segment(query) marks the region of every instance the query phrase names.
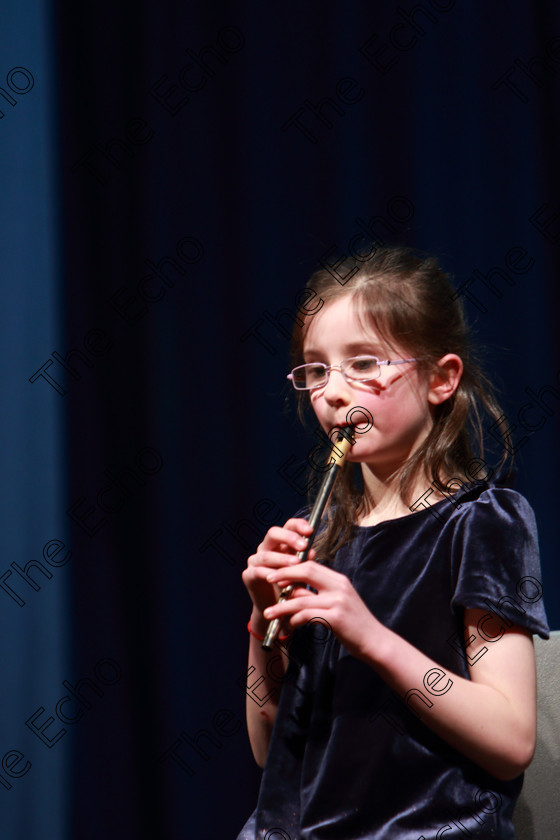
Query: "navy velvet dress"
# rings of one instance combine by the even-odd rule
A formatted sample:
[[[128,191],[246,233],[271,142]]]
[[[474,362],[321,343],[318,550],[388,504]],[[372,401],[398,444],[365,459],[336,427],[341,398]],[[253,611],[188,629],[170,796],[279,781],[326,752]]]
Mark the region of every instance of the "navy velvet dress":
[[[536,526],[533,512],[525,498],[503,483],[480,483],[434,505],[404,517],[356,529],[354,539],[337,553],[332,567],[348,576],[358,593],[378,619],[437,662],[442,670],[427,675],[407,696],[408,704],[396,695],[371,667],[351,656],[324,624],[317,622],[294,632],[289,648],[290,661],[282,690],[256,809],[238,836],[238,840],[404,840],[450,840],[467,837],[513,839],[512,812],[524,777],[505,782],[495,779],[431,731],[422,721],[423,710],[438,702],[438,693],[454,689],[449,682],[455,674],[469,678],[468,657],[474,669],[482,656],[490,655],[504,628],[512,622],[548,639],[548,628],[543,604]],[[486,609],[488,614],[475,638],[465,639],[463,616],[465,607]]]

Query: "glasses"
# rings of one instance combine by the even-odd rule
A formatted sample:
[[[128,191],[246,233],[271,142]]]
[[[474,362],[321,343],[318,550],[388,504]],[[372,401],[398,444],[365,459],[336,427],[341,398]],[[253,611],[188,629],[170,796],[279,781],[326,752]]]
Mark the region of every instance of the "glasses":
[[[374,356],[365,355],[348,358],[344,360],[338,365],[327,365],[323,363],[312,363],[299,366],[293,369],[287,378],[291,380],[293,387],[297,390],[308,390],[325,386],[328,382],[331,369],[339,369],[345,380],[351,384],[355,382],[367,382],[377,379],[381,374],[380,365],[395,365],[418,361],[414,358],[395,360],[380,360]]]

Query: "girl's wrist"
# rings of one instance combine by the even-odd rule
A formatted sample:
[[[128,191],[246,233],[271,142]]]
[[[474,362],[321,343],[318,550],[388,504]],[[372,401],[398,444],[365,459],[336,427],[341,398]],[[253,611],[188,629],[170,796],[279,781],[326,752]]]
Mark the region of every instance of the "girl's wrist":
[[[249,621],[250,627],[254,634],[264,637],[268,628],[269,622],[257,608],[253,608]]]
[[[270,622],[270,621],[263,617],[262,613],[258,612],[256,614],[254,609],[247,625],[247,629],[251,635],[260,641],[264,641]],[[290,634],[278,636],[279,641],[284,641],[288,638]]]
[[[390,667],[391,662],[395,654],[393,642],[395,633],[373,617],[375,624],[370,632],[367,633],[357,655],[358,658],[377,670],[382,671]]]

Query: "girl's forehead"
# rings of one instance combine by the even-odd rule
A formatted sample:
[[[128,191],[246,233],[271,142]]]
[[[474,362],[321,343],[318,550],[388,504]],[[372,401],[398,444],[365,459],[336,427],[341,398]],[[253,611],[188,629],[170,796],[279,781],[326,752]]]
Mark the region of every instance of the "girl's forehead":
[[[373,344],[378,349],[387,348],[389,343],[372,324],[366,313],[362,315],[358,312],[356,301],[349,294],[325,303],[321,310],[312,316],[306,333],[303,345],[304,351],[311,349],[322,350],[338,346],[350,346],[360,342]]]
[[[316,314],[311,317],[306,336],[306,342],[311,339],[318,340],[337,331],[357,330],[364,332],[364,325],[358,315],[355,304],[349,294],[326,302]]]

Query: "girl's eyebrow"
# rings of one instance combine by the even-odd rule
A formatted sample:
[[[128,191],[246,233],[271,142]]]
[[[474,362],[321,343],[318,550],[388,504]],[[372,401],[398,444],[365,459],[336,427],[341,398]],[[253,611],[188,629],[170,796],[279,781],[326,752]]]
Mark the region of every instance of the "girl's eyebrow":
[[[381,351],[381,345],[377,341],[373,340],[365,340],[357,342],[353,342],[345,346],[349,352],[358,352],[364,349]]]
[[[373,355],[383,352],[379,343],[374,340],[365,340],[357,342],[353,342],[343,345],[343,351],[348,357],[366,351],[370,352],[375,351]],[[303,357],[317,357],[325,354],[323,352],[311,347],[305,349],[303,353]]]

